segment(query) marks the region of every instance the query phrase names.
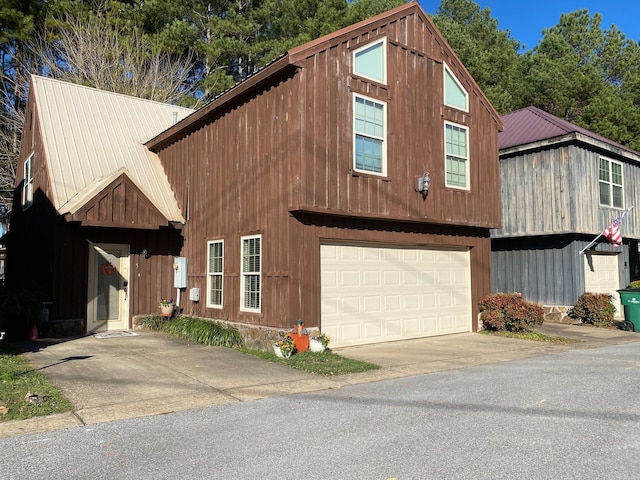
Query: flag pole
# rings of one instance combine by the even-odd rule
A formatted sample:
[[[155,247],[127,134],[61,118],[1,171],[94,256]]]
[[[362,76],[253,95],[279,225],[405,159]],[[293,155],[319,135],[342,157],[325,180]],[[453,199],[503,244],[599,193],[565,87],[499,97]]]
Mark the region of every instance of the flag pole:
[[[579,254],[583,254],[585,250],[586,250],[594,244],[595,244],[598,239],[603,236],[602,231],[597,237],[580,251]]]
[[[603,235],[602,231],[597,237],[580,251],[579,254],[583,254],[586,250],[594,244],[595,244],[598,239]],[[626,216],[634,207],[634,205],[631,205],[622,215],[622,217]],[[621,218],[620,221],[622,220]]]

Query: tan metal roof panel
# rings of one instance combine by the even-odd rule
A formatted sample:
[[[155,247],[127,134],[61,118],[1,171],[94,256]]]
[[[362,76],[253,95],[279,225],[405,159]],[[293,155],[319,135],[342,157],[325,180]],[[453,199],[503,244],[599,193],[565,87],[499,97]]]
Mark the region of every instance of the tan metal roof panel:
[[[79,208],[90,199],[87,194],[104,181],[123,169],[166,217],[168,221],[184,222],[166,175],[157,156],[145,147],[144,143],[192,113],[191,109],[104,91],[43,77],[33,76],[32,81],[48,163],[53,195],[52,202],[59,213],[64,214]]]

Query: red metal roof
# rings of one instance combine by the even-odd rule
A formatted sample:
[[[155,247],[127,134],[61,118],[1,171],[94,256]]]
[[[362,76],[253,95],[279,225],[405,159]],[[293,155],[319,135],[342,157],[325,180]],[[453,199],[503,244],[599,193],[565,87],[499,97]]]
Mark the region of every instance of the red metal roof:
[[[504,131],[499,133],[499,146],[500,150],[564,136],[571,133],[578,133],[635,154],[639,153],[593,132],[532,106],[531,106],[503,115]]]

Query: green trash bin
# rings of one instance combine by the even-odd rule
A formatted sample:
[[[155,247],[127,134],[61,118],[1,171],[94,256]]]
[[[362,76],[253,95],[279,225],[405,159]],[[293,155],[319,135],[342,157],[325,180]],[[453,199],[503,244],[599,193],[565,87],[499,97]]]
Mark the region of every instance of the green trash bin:
[[[633,331],[640,332],[640,289],[621,289],[617,291],[620,295],[622,305],[624,309],[624,313],[625,321],[630,322],[633,326]]]

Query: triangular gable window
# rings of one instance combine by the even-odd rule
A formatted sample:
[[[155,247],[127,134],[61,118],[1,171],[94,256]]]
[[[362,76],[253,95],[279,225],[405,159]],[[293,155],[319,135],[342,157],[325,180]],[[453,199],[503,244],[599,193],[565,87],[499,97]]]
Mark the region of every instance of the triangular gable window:
[[[444,103],[447,105],[461,110],[468,111],[468,102],[467,93],[457,79],[445,64],[444,69]]]
[[[386,43],[384,39],[383,40],[369,44],[354,51],[354,73],[361,76],[386,84]]]

